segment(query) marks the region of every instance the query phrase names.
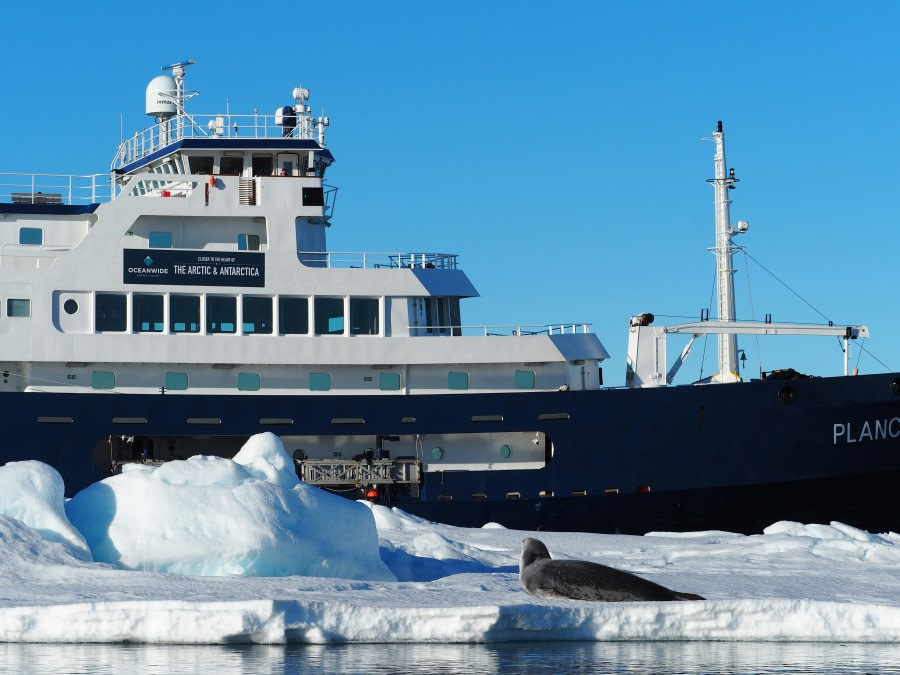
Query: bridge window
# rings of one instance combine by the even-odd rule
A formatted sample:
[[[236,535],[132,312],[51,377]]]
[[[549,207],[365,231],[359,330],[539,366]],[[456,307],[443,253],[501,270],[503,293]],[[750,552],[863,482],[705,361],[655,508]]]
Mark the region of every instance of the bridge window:
[[[269,176],[273,174],[274,161],[272,155],[252,155],[252,176]]]
[[[279,321],[279,330],[281,334],[309,334],[308,299],[297,297],[279,297],[278,305]]]
[[[19,228],[19,245],[43,245],[43,232],[42,228],[24,227]]]
[[[244,296],[242,300],[242,308],[243,312],[242,323],[242,329],[245,334],[272,334],[272,298],[268,297],[254,296]]]
[[[235,333],[237,317],[236,312],[236,298],[231,296],[207,296],[206,301],[206,325],[207,333],[213,334],[222,333]]]
[[[458,297],[448,298],[449,310],[449,322],[451,329],[452,335],[457,336],[462,335],[461,326],[460,301]]]
[[[225,175],[231,175],[238,176],[243,174],[243,164],[244,160],[243,156],[223,156],[220,161],[220,174]]]
[[[309,378],[309,391],[329,391],[331,388],[331,375],[328,373],[310,373]]]
[[[195,174],[212,174],[214,162],[212,156],[188,156],[190,173]]]
[[[172,235],[170,232],[156,231],[151,231],[149,234],[149,248],[172,248]]]
[[[320,187],[302,187],[302,206],[324,206],[324,189]]]
[[[253,234],[238,234],[238,250],[245,251],[256,251],[260,250],[260,236]]]
[[[431,297],[427,297],[424,299],[425,305],[425,319],[427,327],[427,332],[430,334],[434,332],[434,326],[435,322],[434,317],[434,302]]]
[[[256,373],[238,373],[237,383],[238,383],[238,391],[260,391],[260,375]]]
[[[187,373],[179,372],[166,372],[165,377],[165,389],[173,391],[180,391],[187,390],[189,386],[189,378]]]
[[[30,299],[15,299],[11,298],[7,300],[7,317],[31,317]]]
[[[442,334],[446,332],[447,322],[448,322],[447,299],[443,297],[436,298],[436,311],[435,322],[437,330]]]
[[[467,390],[469,387],[468,376],[467,372],[450,371],[448,374],[448,389],[455,390]]]
[[[314,321],[315,333],[321,335],[342,335],[344,332],[344,302],[343,298],[317,297],[314,301],[314,310],[315,316]]]
[[[199,333],[200,329],[200,300],[199,296],[184,295],[172,295],[170,298],[170,333]]]
[[[448,325],[449,318],[448,311],[448,299],[443,297],[424,297],[424,302],[423,319],[426,326],[426,330],[428,334],[449,334]]]
[[[375,298],[351,298],[349,302],[350,332],[351,335],[377,335],[379,332],[379,301]]]
[[[125,294],[98,293],[96,297],[95,310],[95,331],[100,332],[123,332],[127,329],[126,318],[126,298]]]
[[[164,299],[162,295],[146,294],[133,294],[132,306],[133,332],[162,332],[164,328]]]

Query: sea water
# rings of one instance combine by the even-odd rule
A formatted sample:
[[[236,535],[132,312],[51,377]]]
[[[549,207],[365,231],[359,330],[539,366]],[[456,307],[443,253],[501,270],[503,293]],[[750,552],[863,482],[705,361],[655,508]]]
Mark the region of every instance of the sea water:
[[[466,644],[247,645],[41,644],[0,644],[0,673],[52,673],[57,674],[152,673],[169,674],[211,672],[221,675],[233,673],[261,674],[280,673],[429,673],[504,673],[673,673],[900,673],[900,644],[818,643],[650,642],[525,642],[521,643]]]

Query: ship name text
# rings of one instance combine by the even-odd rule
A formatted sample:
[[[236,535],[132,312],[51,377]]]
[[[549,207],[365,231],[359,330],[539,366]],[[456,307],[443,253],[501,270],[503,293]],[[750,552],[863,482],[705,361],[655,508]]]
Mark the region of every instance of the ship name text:
[[[851,422],[839,423],[833,423],[833,444],[844,443],[853,443],[866,441],[885,440],[889,438],[895,439],[900,438],[900,415],[895,417],[872,420],[866,420],[860,425]]]

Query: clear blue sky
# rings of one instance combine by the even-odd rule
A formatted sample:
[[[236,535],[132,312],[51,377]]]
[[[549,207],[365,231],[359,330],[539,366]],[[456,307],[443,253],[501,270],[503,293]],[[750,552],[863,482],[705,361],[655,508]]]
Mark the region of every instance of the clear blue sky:
[[[311,106],[331,116],[328,144],[337,159],[328,181],[341,187],[329,247],[344,250],[455,252],[483,297],[463,303],[464,324],[590,322],[613,357],[605,366],[607,384],[623,383],[628,317],[639,312],[694,317],[709,304],[713,281],[713,191],[704,181],[713,175],[713,144],[701,141],[724,119],[728,160],[742,182],[733,194],[732,218],[750,220],[751,230],[737,243],[835,323],[867,322],[873,336],[863,345],[889,367],[900,370],[897,178],[900,3],[792,2],[717,3],[633,2],[398,2],[111,4],[89,3],[13,3],[4,8],[3,88],[0,97],[0,171],[95,173],[107,170],[119,139],[121,114],[126,136],[149,123],[143,112],[145,86],[164,64],[193,57],[186,85],[202,93],[188,104],[195,113],[234,112],[275,111],[299,82],[312,89]],[[842,359],[836,338],[761,340],[763,369],[790,367],[817,374],[841,373]],[[820,315],[751,262],[749,275],[756,318],[770,313],[776,321],[823,321]],[[745,283],[748,263],[738,259],[738,318],[752,318]],[[749,377],[760,369],[755,339],[743,338]],[[687,381],[699,377],[701,344],[682,371]],[[885,369],[865,353],[857,363],[863,373]],[[710,343],[703,375],[715,372]]]

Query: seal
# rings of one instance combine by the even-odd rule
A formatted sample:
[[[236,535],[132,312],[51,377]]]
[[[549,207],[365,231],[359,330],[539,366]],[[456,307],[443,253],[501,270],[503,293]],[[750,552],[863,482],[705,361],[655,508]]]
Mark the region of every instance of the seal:
[[[589,561],[573,560],[552,560],[545,544],[537,539],[527,538],[522,543],[519,577],[522,588],[531,595],[542,598],[564,598],[582,600],[611,602],[632,601],[672,601],[705,600],[700,595],[677,592],[627,572]]]

